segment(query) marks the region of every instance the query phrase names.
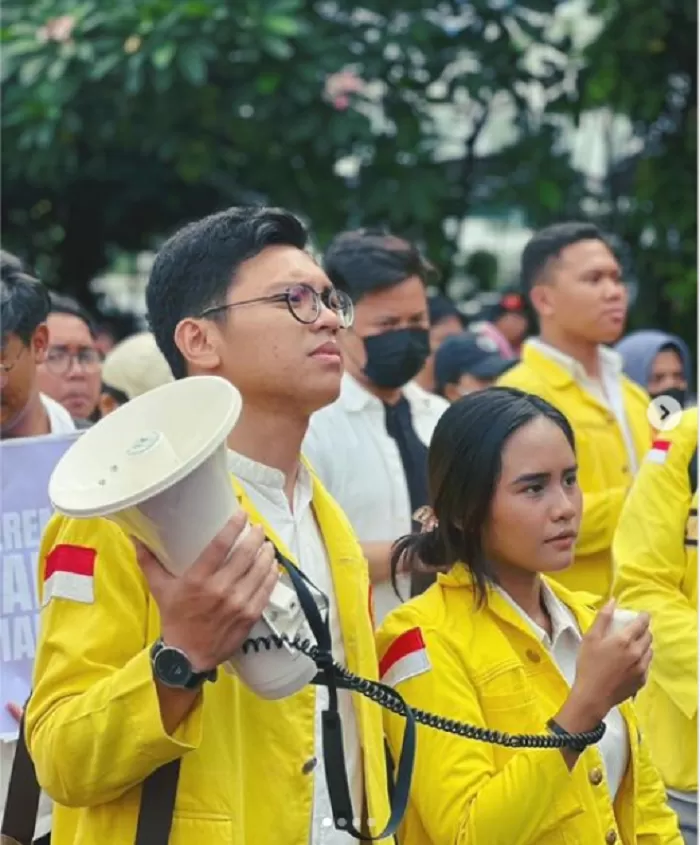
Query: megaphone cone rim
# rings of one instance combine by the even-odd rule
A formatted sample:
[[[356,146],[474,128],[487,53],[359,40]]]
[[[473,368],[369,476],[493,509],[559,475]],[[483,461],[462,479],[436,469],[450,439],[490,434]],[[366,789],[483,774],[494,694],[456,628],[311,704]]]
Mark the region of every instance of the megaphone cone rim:
[[[97,506],[80,508],[68,507],[60,503],[61,493],[57,486],[60,479],[60,472],[76,449],[84,449],[86,440],[90,440],[97,430],[99,423],[84,432],[61,458],[52,473],[49,483],[49,497],[54,508],[60,513],[68,517],[88,519],[106,516],[125,509],[136,506],[180,482],[213,455],[221,446],[239,418],[242,407],[241,397],[236,388],[228,381],[218,376],[193,376],[162,385],[120,407],[111,414],[113,425],[120,414],[133,413],[133,406],[142,400],[152,402],[156,394],[175,389],[184,382],[207,380],[211,382],[218,382],[228,390],[231,401],[228,410],[215,430],[211,432],[205,444],[178,467],[164,476],[143,487],[139,491]]]

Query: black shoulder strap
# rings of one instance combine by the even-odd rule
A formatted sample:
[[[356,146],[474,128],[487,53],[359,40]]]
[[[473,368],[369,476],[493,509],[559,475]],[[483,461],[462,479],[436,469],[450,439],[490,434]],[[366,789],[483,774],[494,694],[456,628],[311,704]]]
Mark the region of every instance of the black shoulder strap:
[[[694,493],[697,489],[697,473],[698,451],[696,447],[688,467],[689,479],[691,492]]]
[[[40,790],[34,766],[27,748],[24,732],[24,715],[20,724],[20,730],[10,778],[7,800],[0,832],[21,845],[32,845],[38,809]],[[181,761],[177,759],[157,769],[144,781],[138,819],[135,845],[167,845],[170,836]]]

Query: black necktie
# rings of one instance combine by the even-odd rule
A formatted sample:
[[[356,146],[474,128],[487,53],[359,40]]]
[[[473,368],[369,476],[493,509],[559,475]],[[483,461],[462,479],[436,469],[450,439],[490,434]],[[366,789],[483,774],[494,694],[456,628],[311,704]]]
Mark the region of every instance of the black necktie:
[[[427,462],[428,449],[417,435],[413,426],[410,405],[403,395],[395,405],[385,405],[385,421],[387,432],[397,444],[407,483],[412,514],[428,503]],[[412,572],[411,581],[411,596],[420,594],[435,580],[435,576]],[[419,528],[414,524],[413,529]]]

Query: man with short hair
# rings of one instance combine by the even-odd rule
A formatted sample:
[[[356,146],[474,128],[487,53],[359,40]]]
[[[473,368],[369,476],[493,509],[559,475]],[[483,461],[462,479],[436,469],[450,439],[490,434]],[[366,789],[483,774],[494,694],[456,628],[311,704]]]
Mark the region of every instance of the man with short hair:
[[[0,439],[36,437],[53,434],[66,434],[75,430],[75,424],[66,410],[40,391],[37,381],[37,368],[45,357],[48,344],[47,317],[50,305],[48,290],[28,273],[19,259],[7,252],[0,250],[0,328],[2,332],[2,342],[0,368]],[[0,816],[4,808],[16,742],[0,742]],[[51,825],[51,804],[42,792],[35,832],[37,844],[48,845]],[[6,705],[16,719],[20,719],[22,702],[10,702]]]
[[[92,319],[86,310],[73,299],[52,293],[50,310],[46,322],[48,328],[49,342],[45,357],[38,369],[38,380],[41,390],[58,402],[75,418],[86,420],[92,416],[98,404],[101,382],[100,375],[101,357],[96,344]]]
[[[146,292],[150,322],[159,347],[176,378],[217,375],[236,385],[243,398],[242,413],[228,440],[232,485],[253,527],[234,549],[245,523],[236,515],[181,577],[172,577],[145,547],[135,548],[121,529],[107,519],[79,520],[57,517],[49,525],[42,544],[39,584],[52,567],[93,563],[94,595],[89,603],[55,587],[43,609],[33,694],[27,710],[27,741],[40,781],[57,801],[52,845],[133,845],[145,779],[172,761],[181,760],[170,842],[220,844],[351,845],[351,836],[333,825],[321,740],[321,717],[329,702],[327,689],[309,685],[291,697],[276,701],[260,698],[235,676],[216,669],[238,651],[267,605],[278,576],[272,543],[326,596],[334,658],[360,676],[376,679],[378,670],[369,610],[369,580],[364,556],[345,516],[299,456],[310,414],[338,397],[343,367],[337,335],[352,322],[352,303],[336,289],[306,250],[307,233],[297,218],[283,210],[234,208],[185,226],[163,245],[154,263]],[[389,817],[381,710],[341,689],[339,699],[346,770],[357,828],[378,835]],[[164,676],[159,656],[163,650],[179,671]]]
[[[393,235],[368,229],[339,234],[330,244],[324,256],[324,267],[334,285],[349,295],[355,305],[355,324],[341,339],[346,369],[339,401],[313,415],[304,447],[305,454],[348,516],[359,537],[370,565],[377,619],[424,586],[424,577],[401,573],[393,586],[389,555],[394,541],[412,530],[415,511],[428,504],[427,475],[427,448],[438,420],[449,403],[411,383],[430,355],[428,306],[425,283],[431,268],[414,245]]]
[[[583,518],[573,566],[553,576],[571,589],[584,590],[604,598],[610,594],[613,571],[611,546],[621,509],[641,459],[650,444],[651,432],[647,417],[648,395],[623,375],[620,358],[609,346],[623,333],[627,311],[627,293],[615,254],[599,229],[591,224],[574,222],[553,225],[535,234],[525,247],[521,263],[522,284],[538,316],[540,335],[525,342],[522,361],[499,380],[498,385],[515,387],[546,399],[566,415],[575,431],[580,484],[584,498]]]
[[[50,308],[49,294],[44,285],[27,273],[19,259],[3,250],[0,255],[0,328],[2,332],[2,361],[1,366],[2,388],[0,392],[0,437],[27,437],[66,433],[75,429],[75,425],[69,413],[60,404],[41,392],[38,372],[46,357],[49,344],[47,318]]]
[[[517,359],[507,360],[502,357],[495,342],[485,335],[476,335],[469,330],[458,335],[447,338],[437,351],[435,357],[435,370],[436,392],[452,403],[470,393],[490,387],[495,381],[517,363]]]

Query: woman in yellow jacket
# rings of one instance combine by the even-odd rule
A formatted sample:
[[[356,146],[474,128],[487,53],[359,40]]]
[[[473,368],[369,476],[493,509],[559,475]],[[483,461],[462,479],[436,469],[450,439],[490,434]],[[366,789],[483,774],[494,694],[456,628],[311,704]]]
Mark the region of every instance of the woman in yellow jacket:
[[[688,845],[697,843],[697,716],[698,712],[697,523],[698,494],[690,469],[696,455],[698,440],[698,412],[696,408],[684,412],[676,429],[660,433],[642,466],[623,511],[613,546],[617,572],[613,590],[623,606],[651,614],[656,650],[649,682],[636,700],[640,719],[654,762],[659,768],[669,792],[669,800],[681,819],[681,826]]]
[[[383,682],[396,687],[410,705],[486,729],[513,734],[578,733],[607,728],[599,744],[565,749],[505,748],[424,727],[418,729],[416,762],[409,805],[400,842],[410,845],[683,845],[676,817],[666,804],[663,786],[641,739],[630,699],[643,684],[652,657],[648,615],[644,614],[618,628],[610,602],[596,615],[592,596],[573,594],[545,576],[570,565],[581,516],[581,494],[577,484],[573,433],[566,419],[546,401],[514,390],[497,388],[470,395],[451,406],[437,426],[429,452],[429,485],[434,512],[425,532],[398,542],[394,562],[408,564],[417,555],[423,564],[450,568],[426,593],[390,613],[377,634]],[[396,759],[402,738],[403,720],[387,712],[384,723],[392,755]]]

